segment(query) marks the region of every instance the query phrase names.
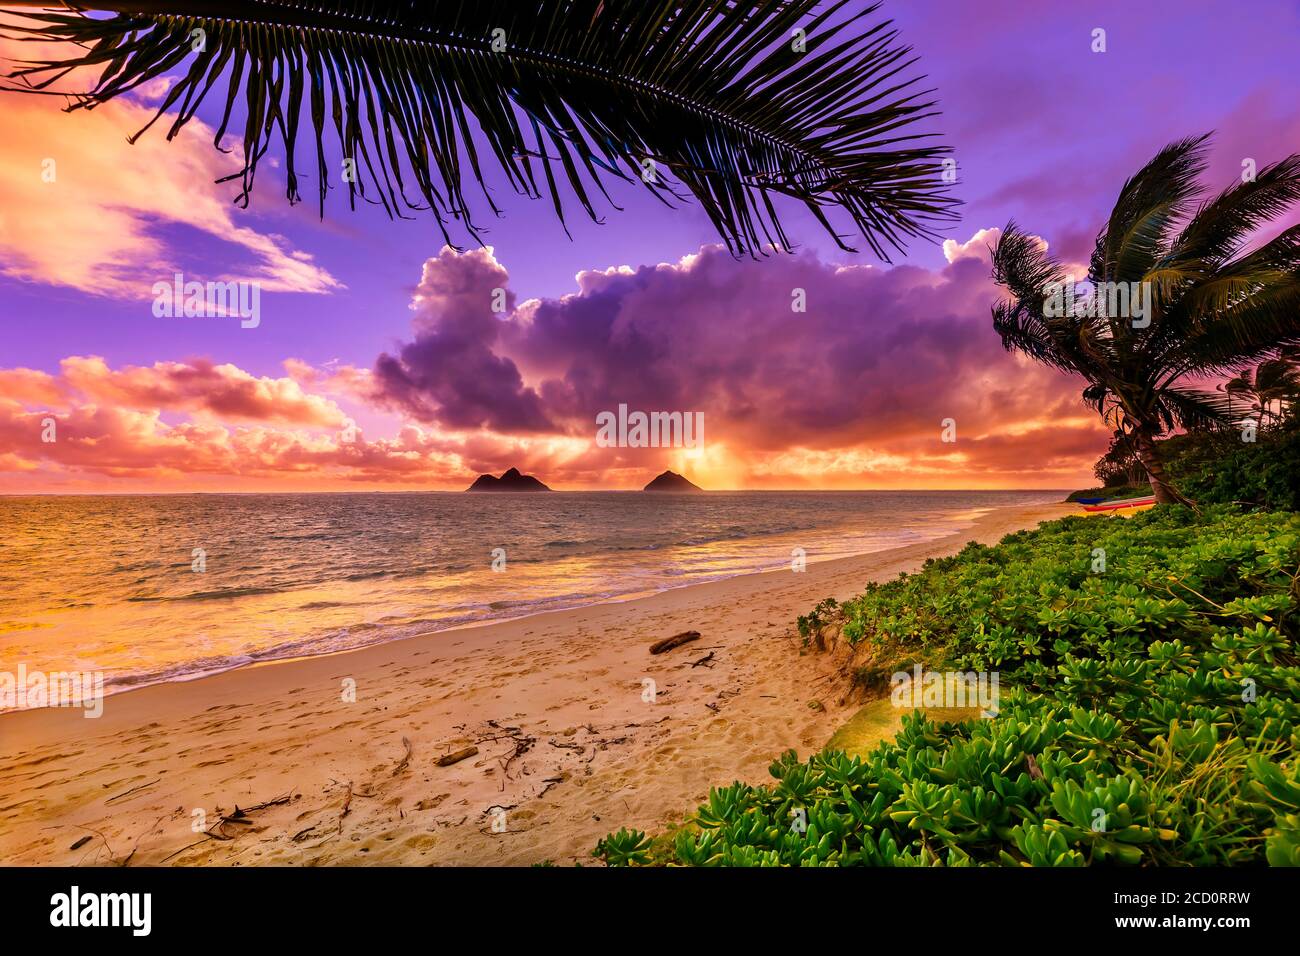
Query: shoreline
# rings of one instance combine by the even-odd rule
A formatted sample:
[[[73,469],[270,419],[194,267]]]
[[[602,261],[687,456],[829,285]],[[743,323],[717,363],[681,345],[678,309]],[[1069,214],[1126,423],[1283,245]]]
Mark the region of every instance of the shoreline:
[[[809,563],[803,574],[763,570],[632,598],[483,622],[310,657],[259,662],[194,679],[136,686],[105,697],[103,717],[89,722],[79,709],[40,709],[0,713],[0,855],[18,864],[104,865],[132,853],[131,864],[516,864],[581,861],[603,834],[623,826],[649,828],[691,812],[712,785],[765,779],[767,764],[785,749],[817,750],[844,719],[825,659],[801,654],[793,620],[825,596],[851,598],[870,580],[884,580],[974,540],[987,542],[1077,509],[1054,503],[996,508],[959,532],[908,546]],[[650,656],[649,643],[683,630],[700,630],[701,639],[664,655]],[[474,745],[475,756],[441,768],[437,757]],[[220,823],[237,805],[248,812],[248,823]],[[92,840],[73,851],[68,847],[93,831]],[[356,702],[343,699],[354,681]]]
[[[675,548],[689,564],[694,547],[715,547],[734,540],[738,555],[751,550],[743,567],[717,567],[705,573],[683,571],[680,578],[662,570],[672,564],[672,553],[651,545],[633,552],[668,553],[668,564],[660,564],[657,581],[635,579],[656,574],[653,567],[628,567],[626,583],[583,592],[539,592],[505,601],[474,604],[465,613],[436,620],[422,620],[423,630],[394,627],[367,637],[352,636],[353,626],[339,626],[332,630],[292,634],[286,630],[280,644],[235,649],[230,647],[211,656],[174,660],[147,670],[124,670],[110,662],[103,674],[103,694],[105,698],[160,684],[191,682],[231,671],[275,663],[324,657],[394,642],[604,604],[624,603],[667,592],[749,575],[789,570],[789,555],[784,553],[790,542],[808,546],[815,552],[806,557],[808,565],[865,556],[930,542],[972,530],[979,520],[1001,508],[1023,506],[1026,502],[1004,505],[981,504],[944,513],[935,528],[933,515],[920,522],[921,531],[908,530],[904,535],[876,532],[866,540],[850,532],[848,523],[815,528],[781,529],[691,541]],[[561,561],[627,561],[627,555],[616,548],[615,552],[562,554],[546,558],[516,559],[515,566],[529,569]],[[27,666],[51,674],[65,669],[63,662],[38,658]],[[304,600],[338,582],[326,580],[298,586]],[[254,594],[291,594],[295,588],[245,588],[241,591]],[[218,589],[199,596],[232,599],[244,594]],[[149,603],[193,600],[195,595],[148,598]],[[1,706],[0,715],[26,708]],[[785,541],[778,558],[768,551]],[[97,673],[97,668],[82,668],[87,673]],[[828,545],[834,549],[828,556],[823,552]],[[128,602],[147,600],[133,596]],[[171,630],[170,621],[160,631]],[[370,624],[357,627],[358,634]]]

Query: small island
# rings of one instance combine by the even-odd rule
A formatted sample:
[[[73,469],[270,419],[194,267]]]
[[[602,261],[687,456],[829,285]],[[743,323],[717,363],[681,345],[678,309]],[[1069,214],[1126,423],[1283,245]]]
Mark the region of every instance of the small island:
[[[699,492],[703,490],[684,477],[667,469],[645,486],[643,490],[651,492]]]
[[[521,474],[518,469],[511,467],[498,478],[488,474],[480,475],[466,491],[473,492],[513,492],[517,491],[532,492],[547,492],[552,490],[534,476]]]

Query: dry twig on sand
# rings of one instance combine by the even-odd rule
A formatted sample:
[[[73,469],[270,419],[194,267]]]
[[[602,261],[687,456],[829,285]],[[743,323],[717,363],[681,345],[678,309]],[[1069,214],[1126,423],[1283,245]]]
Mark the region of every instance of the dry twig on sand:
[[[546,794],[550,789],[564,782],[566,778],[564,776],[547,778],[543,781],[545,785],[534,797],[540,798]]]
[[[204,832],[207,837],[217,840],[229,840],[234,838],[225,832],[225,826],[229,824],[236,824],[251,826],[253,822],[249,814],[272,807],[288,804],[292,798],[292,791],[278,798],[245,808],[240,808],[237,803],[233,813],[220,815],[217,821],[208,827]]]
[[[139,835],[133,845],[131,851],[118,865],[124,867],[128,866],[138,849],[140,843],[143,838],[156,830],[159,824],[168,816],[165,814],[158,818],[150,828]]]
[[[167,815],[165,814],[157,819],[149,828],[143,831],[136,839],[131,850],[124,858],[118,859],[113,852],[110,844],[102,831],[80,825],[79,828],[87,830],[99,838],[108,854],[110,863],[115,866],[122,867],[128,866],[135,855],[142,839],[154,832]],[[86,836],[81,838],[74,842],[70,849],[75,850],[83,846],[94,837]]]
[[[110,861],[115,860],[115,856],[109,843],[102,831],[92,828],[77,824],[78,828],[87,830],[102,841],[104,848],[109,854]],[[92,837],[85,837],[75,843],[72,848],[74,850],[85,844]]]
[[[350,807],[353,794],[353,786],[350,780],[346,787],[346,791],[338,822],[338,832],[341,833],[344,818],[350,813]]]
[[[397,776],[406,770],[408,767],[413,755],[413,748],[411,743],[407,737],[403,736],[402,741],[405,748],[405,755],[392,772],[392,776]]]
[[[133,788],[111,797],[105,800],[106,805],[118,800],[120,800],[132,794],[153,786],[160,782],[161,778]]]
[[[503,777],[500,790],[504,791],[506,782],[509,778],[509,770],[512,762],[531,750],[536,741],[535,737],[520,735],[512,737],[514,744],[512,751],[501,764],[503,772]]]

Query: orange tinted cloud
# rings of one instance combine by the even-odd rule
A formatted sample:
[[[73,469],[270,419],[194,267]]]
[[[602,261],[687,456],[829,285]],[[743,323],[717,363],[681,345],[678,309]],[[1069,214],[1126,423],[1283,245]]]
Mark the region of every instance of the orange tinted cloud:
[[[311,489],[354,487],[360,481],[383,487],[402,480],[414,485],[454,482],[463,469],[456,457],[445,452],[443,444],[417,429],[403,428],[395,438],[370,441],[360,434],[284,428],[256,425],[239,426],[207,421],[166,422],[159,411],[79,404],[59,412],[32,411],[8,399],[0,399],[0,489],[10,492],[186,490],[208,488],[215,490],[296,488]]]
[[[216,365],[200,358],[185,362],[157,362],[148,367],[129,366],[113,371],[100,357],[68,357],[61,364],[63,382],[91,402],[135,408],[200,413],[219,420],[293,424],[322,427],[342,427],[348,418],[331,400],[307,393],[293,378],[255,377],[231,364]]]
[[[131,146],[125,136],[144,127],[156,110],[131,99],[117,99],[93,109],[63,113],[64,100],[57,96],[29,96],[3,93],[4,135],[0,137],[0,271],[15,278],[73,288],[96,295],[151,300],[153,283],[180,271],[199,279],[258,281],[263,291],[328,292],[340,284],[307,253],[293,248],[285,238],[237,222],[234,207],[210,184],[240,167],[236,153],[224,154],[212,149],[213,130],[195,119],[170,144],[157,128]],[[163,228],[187,225],[229,245],[231,262],[252,262],[249,266],[214,267],[202,259],[182,257],[161,234]],[[38,54],[13,41],[0,40],[0,57],[28,59]]]
[[[468,483],[464,448],[472,447],[469,457],[506,446],[531,459],[527,446],[491,436],[458,436],[400,423],[391,437],[370,438],[330,396],[312,392],[300,382],[315,380],[344,392],[352,379],[364,383],[366,375],[355,370],[318,371],[299,361],[286,362],[299,377],[257,377],[235,366],[200,359],[111,368],[102,358],[75,356],[62,360],[58,376],[30,369],[0,370],[0,491],[19,493],[70,491],[243,490],[461,487]]]
[[[8,397],[16,401],[47,405],[61,404],[67,397],[63,383],[47,372],[25,368],[0,369],[0,396]]]

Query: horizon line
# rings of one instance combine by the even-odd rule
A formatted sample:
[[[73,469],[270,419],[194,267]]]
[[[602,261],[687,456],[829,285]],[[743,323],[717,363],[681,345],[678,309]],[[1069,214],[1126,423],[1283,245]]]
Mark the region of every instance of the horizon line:
[[[661,491],[649,492],[642,488],[547,489],[544,493],[577,494],[600,493],[625,493],[661,495],[693,495],[701,493],[863,493],[930,492],[934,493],[1019,492],[1071,492],[1079,489],[1062,487],[1056,488],[1017,487],[1010,488],[798,488],[729,488],[699,489],[695,491]],[[229,495],[254,495],[277,494],[293,495],[356,494],[414,494],[537,495],[537,491],[511,491],[471,492],[467,489],[430,489],[383,490],[239,491],[58,491],[32,492],[0,492],[0,498],[24,497],[134,496]]]

